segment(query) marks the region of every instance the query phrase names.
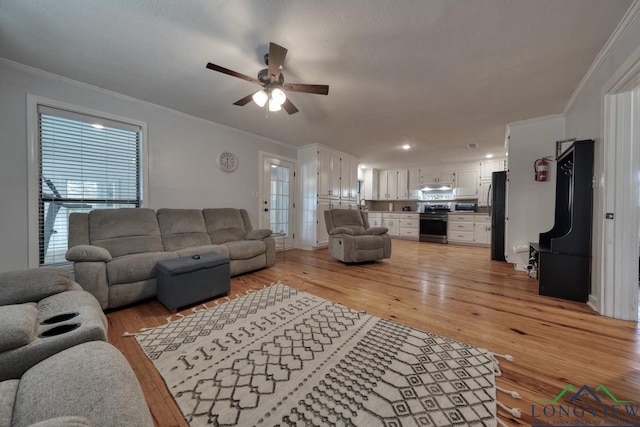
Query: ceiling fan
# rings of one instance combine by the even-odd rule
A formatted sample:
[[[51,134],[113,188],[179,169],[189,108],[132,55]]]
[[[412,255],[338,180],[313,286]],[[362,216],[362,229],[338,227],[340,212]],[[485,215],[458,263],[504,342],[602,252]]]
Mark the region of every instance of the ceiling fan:
[[[258,72],[257,79],[220,66],[212,63],[208,63],[206,68],[248,81],[262,86],[262,89],[254,93],[248,95],[234,103],[234,105],[243,106],[252,100],[261,107],[268,105],[269,111],[280,111],[283,107],[289,114],[293,114],[299,111],[292,102],[288,99],[284,90],[295,92],[299,92],[324,95],[328,95],[329,85],[298,84],[300,83],[285,83],[282,72],[284,60],[288,51],[287,49],[274,43],[270,43],[269,48],[269,52],[264,56],[265,64],[269,67]]]

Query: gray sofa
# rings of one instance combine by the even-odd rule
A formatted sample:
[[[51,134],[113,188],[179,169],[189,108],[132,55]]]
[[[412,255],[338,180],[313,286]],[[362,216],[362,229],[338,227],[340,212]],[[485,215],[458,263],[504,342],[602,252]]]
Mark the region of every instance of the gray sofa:
[[[329,252],[331,256],[345,263],[351,263],[380,260],[391,256],[391,239],[388,233],[388,229],[384,227],[370,227],[367,214],[363,211],[342,209],[334,209],[324,211],[326,228],[329,235]]]
[[[106,342],[107,319],[95,298],[70,279],[70,272],[59,268],[39,268],[0,273],[0,426],[14,427],[103,426],[153,426],[153,421],[136,377],[123,355],[117,349]]]
[[[275,243],[270,230],[253,228],[246,210],[227,208],[197,210],[193,209],[160,209],[156,212],[150,209],[136,208],[132,209],[111,209],[95,210],[88,213],[72,213],[69,219],[69,249],[66,255],[67,260],[74,262],[75,280],[86,290],[95,296],[103,309],[114,308],[156,296],[155,264],[161,260],[212,252],[230,257],[230,275],[234,276],[275,264]]]

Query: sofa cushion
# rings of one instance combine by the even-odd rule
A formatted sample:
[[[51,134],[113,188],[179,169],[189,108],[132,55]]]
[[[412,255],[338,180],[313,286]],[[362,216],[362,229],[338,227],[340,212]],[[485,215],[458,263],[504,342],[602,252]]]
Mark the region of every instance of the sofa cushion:
[[[33,268],[35,269],[12,271],[0,273],[0,305],[5,305],[29,302],[36,302],[45,297],[61,292],[77,288],[79,286],[70,280],[70,271],[60,268]]]
[[[155,277],[155,266],[157,262],[161,260],[175,258],[179,256],[176,252],[149,252],[147,253],[133,254],[115,258],[106,264],[107,274],[109,281],[109,285],[128,283],[150,279]]]
[[[203,209],[203,213],[208,233],[213,244],[220,244],[228,242],[245,240],[247,232],[241,210],[230,208],[218,208],[216,209]]]
[[[213,245],[209,244],[209,245],[194,246],[182,249],[176,251],[180,257],[198,255],[196,254],[213,253],[217,253],[229,257],[229,250],[227,246],[223,245]]]
[[[2,352],[24,346],[28,344],[34,339],[38,313],[35,303],[27,303],[12,305],[0,306],[0,352]]]
[[[157,217],[165,250],[170,251],[196,246],[206,245],[211,243],[206,227],[203,215],[201,210],[193,209],[159,209],[157,212]]]
[[[244,241],[229,242],[224,244],[229,250],[229,258],[232,260],[240,260],[249,259],[265,253],[266,251],[266,244],[261,240],[242,240]]]
[[[334,227],[355,226],[364,227],[363,219],[359,211],[355,210],[341,209],[334,209],[329,211]]]
[[[79,416],[88,419],[91,424],[97,426],[134,426],[138,427],[154,426],[140,386],[132,369],[123,355],[112,345],[99,341],[91,341],[62,351],[42,361],[29,369],[21,378],[17,393],[13,415],[14,426],[26,426],[53,418],[69,416]]]
[[[272,230],[268,229],[254,229],[256,230],[249,231],[246,236],[246,239],[251,240],[261,240],[266,238],[272,235]]]
[[[46,420],[31,425],[28,427],[94,427],[94,425],[87,419],[83,417],[71,416],[64,416],[62,417],[58,417]]]
[[[125,255],[148,252],[160,252],[164,250],[159,227],[155,212],[151,209],[139,208],[124,208],[120,209],[102,209],[94,210],[89,213],[89,226],[90,244],[107,249],[114,258]]]
[[[12,416],[17,392],[19,384],[19,380],[15,379],[16,380],[8,380],[0,382],[0,426],[12,426]]]

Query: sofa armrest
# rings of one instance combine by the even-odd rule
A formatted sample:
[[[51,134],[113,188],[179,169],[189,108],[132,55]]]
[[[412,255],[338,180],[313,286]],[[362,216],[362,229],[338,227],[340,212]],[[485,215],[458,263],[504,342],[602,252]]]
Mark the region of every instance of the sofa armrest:
[[[384,234],[388,232],[388,228],[384,227],[372,227],[370,228],[365,230],[363,234],[368,235],[380,235]]]
[[[30,343],[35,337],[35,326],[37,322],[38,312],[35,303],[27,303],[25,304],[5,305],[0,307],[0,324],[3,326],[0,329],[0,352],[3,352],[21,347]]]
[[[268,237],[272,235],[272,230],[268,229],[254,229],[256,230],[249,231],[246,236],[247,241],[248,240],[261,240]]]
[[[352,229],[347,227],[339,227],[332,229],[329,233],[330,235],[343,234],[353,235],[354,233]]]
[[[53,268],[38,268],[0,273],[0,305],[16,304],[28,302],[36,302],[48,296],[69,290],[76,289],[78,285],[71,281],[69,271],[61,268]]]
[[[65,256],[68,261],[79,262],[106,262],[111,261],[112,257],[108,250],[101,247],[90,245],[79,245],[69,248]]]

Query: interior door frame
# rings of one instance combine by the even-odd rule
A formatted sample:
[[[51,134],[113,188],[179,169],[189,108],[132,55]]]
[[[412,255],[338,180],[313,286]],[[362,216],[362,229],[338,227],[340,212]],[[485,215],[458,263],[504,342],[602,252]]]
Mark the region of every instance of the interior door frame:
[[[259,151],[258,162],[258,175],[259,181],[257,206],[258,220],[258,228],[269,228],[269,224],[264,224],[262,211],[263,207],[264,175],[264,163],[266,159],[274,159],[288,162],[293,164],[293,169],[294,173],[293,178],[293,182],[290,186],[290,196],[293,203],[293,208],[289,219],[292,232],[291,237],[292,245],[286,245],[286,249],[295,248],[296,246],[295,234],[297,233],[297,209],[298,203],[297,196],[298,198],[297,188],[298,164],[297,159],[295,159],[280,155],[263,151]]]
[[[638,48],[609,80],[602,91],[604,105],[603,112],[604,169],[602,182],[603,192],[603,203],[599,214],[602,221],[602,233],[599,250],[602,255],[595,278],[599,284],[599,293],[590,296],[590,305],[603,315],[626,320],[638,321],[638,264],[640,237],[640,95],[640,48]],[[613,218],[607,219],[607,213],[614,213]]]

